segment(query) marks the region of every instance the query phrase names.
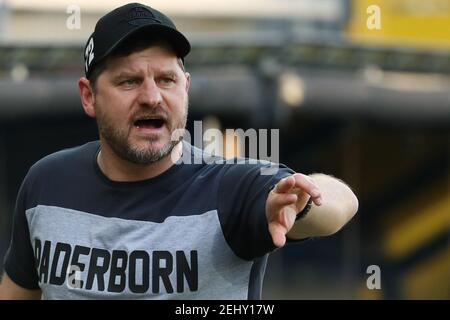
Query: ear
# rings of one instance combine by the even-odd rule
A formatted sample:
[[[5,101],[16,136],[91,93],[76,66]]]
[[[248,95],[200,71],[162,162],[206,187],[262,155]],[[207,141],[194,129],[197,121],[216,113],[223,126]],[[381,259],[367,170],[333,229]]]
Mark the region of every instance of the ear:
[[[185,87],[187,94],[188,92],[190,87],[191,79],[191,75],[187,72],[185,72],[186,82],[186,89]]]
[[[93,90],[88,79],[84,77],[80,78],[80,79],[78,83],[80,96],[82,105],[84,110],[87,115],[93,118],[95,118],[95,111],[94,107],[95,99]]]

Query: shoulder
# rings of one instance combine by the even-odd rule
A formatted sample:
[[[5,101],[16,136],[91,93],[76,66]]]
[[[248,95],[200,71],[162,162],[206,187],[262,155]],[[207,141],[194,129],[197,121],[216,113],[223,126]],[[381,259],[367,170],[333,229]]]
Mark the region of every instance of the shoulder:
[[[35,178],[44,174],[62,174],[65,172],[70,172],[73,174],[77,169],[90,164],[99,147],[99,141],[93,141],[80,146],[64,149],[48,155],[36,162],[29,170],[27,177],[30,178]]]
[[[263,175],[272,175],[277,173],[279,169],[290,169],[284,165],[264,160],[259,160],[251,158],[240,157],[226,158],[212,154],[205,150],[190,144],[189,142],[183,141],[183,155],[181,161],[186,164],[195,164],[210,165],[208,166],[219,168],[226,172],[228,171],[235,172],[246,172],[250,171],[255,172],[259,172]]]
[[[292,169],[281,163],[276,163],[264,160],[258,160],[250,158],[235,158],[227,160],[226,166],[226,176],[230,176],[231,178],[238,177],[245,175],[249,178],[251,177],[258,180],[266,180],[279,179],[287,175],[295,173]]]

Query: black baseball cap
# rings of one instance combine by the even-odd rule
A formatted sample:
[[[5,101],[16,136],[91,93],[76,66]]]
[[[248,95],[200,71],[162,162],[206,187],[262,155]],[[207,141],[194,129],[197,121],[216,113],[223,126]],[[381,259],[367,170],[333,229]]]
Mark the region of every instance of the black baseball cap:
[[[105,58],[120,44],[130,37],[138,32],[142,32],[145,36],[161,38],[167,40],[174,50],[178,57],[182,59],[190,52],[191,47],[189,42],[183,34],[177,30],[173,22],[164,14],[148,6],[137,3],[131,3],[117,8],[103,16],[97,23],[94,31],[87,41],[84,53],[86,77],[89,77],[92,71],[99,62]]]

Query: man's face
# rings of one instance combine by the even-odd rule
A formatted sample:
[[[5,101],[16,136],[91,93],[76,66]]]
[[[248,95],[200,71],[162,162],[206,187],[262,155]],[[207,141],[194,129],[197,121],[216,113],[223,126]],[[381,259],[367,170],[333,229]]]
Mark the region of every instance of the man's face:
[[[97,80],[95,93],[94,106],[100,136],[119,157],[130,162],[141,164],[149,164],[157,161],[168,155],[179,140],[172,141],[171,136],[175,130],[185,128],[187,118],[189,77],[178,64],[178,58],[169,48],[154,46],[144,50],[133,53],[125,57],[113,57],[108,63],[106,70],[101,73]]]

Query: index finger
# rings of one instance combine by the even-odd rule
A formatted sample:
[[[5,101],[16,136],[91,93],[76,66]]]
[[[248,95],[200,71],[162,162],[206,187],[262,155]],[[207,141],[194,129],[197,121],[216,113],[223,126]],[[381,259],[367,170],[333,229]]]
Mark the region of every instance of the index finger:
[[[316,205],[321,205],[321,194],[320,190],[311,178],[303,174],[297,173],[293,175],[293,176],[295,180],[295,186],[299,188],[310,195],[313,201]]]

